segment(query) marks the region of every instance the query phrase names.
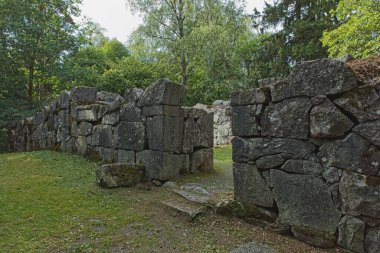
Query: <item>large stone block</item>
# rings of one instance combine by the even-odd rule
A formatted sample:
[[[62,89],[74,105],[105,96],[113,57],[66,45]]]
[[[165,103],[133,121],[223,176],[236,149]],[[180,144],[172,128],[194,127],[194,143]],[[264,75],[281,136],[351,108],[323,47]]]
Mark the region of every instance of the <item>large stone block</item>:
[[[283,155],[279,154],[273,154],[275,155],[264,156],[256,160],[256,164],[259,169],[269,169],[277,167],[282,165],[286,161]]]
[[[241,163],[233,163],[233,174],[235,194],[235,198],[239,201],[246,205],[258,205],[264,207],[273,207],[273,195],[271,190],[262,176],[254,165]]]
[[[288,77],[288,83],[284,82],[277,82],[272,90],[272,98],[274,102],[280,101],[287,98],[298,97],[302,96],[307,97],[313,97],[321,94],[332,95],[341,94],[354,88],[358,87],[356,78],[352,70],[343,63],[339,61],[327,59],[321,59],[323,60],[318,60],[303,62],[300,63],[295,66],[292,72]]]
[[[309,175],[290,174],[277,170],[271,170],[270,175],[273,186],[273,194],[279,210],[279,216],[277,222],[289,225],[296,228],[300,240],[305,239],[303,230],[309,231],[309,235],[315,236],[321,240],[317,246],[326,245],[332,246],[333,242],[329,244],[334,236],[339,223],[341,214],[336,208],[331,198],[331,194],[328,186],[320,178]],[[313,243],[311,240],[307,242]]]
[[[213,122],[214,118],[214,114],[212,112],[201,116],[195,121],[195,130],[194,135],[192,141],[193,147],[197,149],[200,148],[213,148],[214,132],[214,126]]]
[[[194,152],[190,155],[190,171],[191,173],[204,172],[209,172],[213,171],[213,149],[201,149]]]
[[[141,123],[137,122],[121,122],[117,127],[117,147],[121,149],[133,150],[138,151],[144,150],[146,144],[145,125]]]
[[[364,244],[365,245],[365,249],[367,253],[376,253],[380,252],[380,228],[371,228],[373,229],[369,229],[369,231],[366,236]]]
[[[289,139],[282,139],[274,138],[276,139],[262,138],[253,138],[245,139],[238,137],[234,137],[232,141],[233,149],[233,158],[234,162],[251,162],[256,160],[261,157],[266,156],[278,154],[285,154],[289,157],[296,159],[302,159],[313,152],[315,150],[315,146],[311,143],[299,140]]]
[[[342,204],[341,210],[345,214],[356,216],[361,215],[374,218],[380,219],[380,178],[376,177],[364,176],[356,173],[348,172],[344,172],[341,178],[339,186]]]
[[[335,106],[330,100],[326,99],[323,103],[312,108],[310,115],[310,133],[312,137],[321,138],[335,138],[343,136],[354,126],[354,123]]]
[[[162,116],[157,116],[147,119],[147,131],[149,148],[153,150],[163,151],[168,152],[181,153],[182,149],[183,133],[183,118],[176,117]]]
[[[135,185],[143,180],[144,174],[144,165],[139,164],[128,163],[130,164],[111,164],[103,165],[97,169],[96,174],[97,179],[97,183],[102,187],[108,188],[123,187],[130,187]]]
[[[120,163],[135,163],[135,151],[129,150],[118,149],[118,155],[117,162]]]
[[[102,91],[98,92],[97,93],[97,100],[99,101],[103,101],[109,103],[115,102],[117,100],[122,101],[120,102],[124,101],[124,98],[118,94],[117,93]]]
[[[67,91],[63,91],[59,97],[58,96],[57,105],[58,109],[68,109],[70,104],[70,93]]]
[[[74,107],[74,104],[72,110],[72,116],[75,120],[79,121],[94,122],[98,121],[98,116],[99,106],[98,104],[95,104],[91,105],[78,105]]]
[[[75,142],[76,149],[80,155],[85,155],[87,152],[87,137],[83,136],[78,136],[76,139],[76,144]]]
[[[115,125],[119,123],[120,118],[120,114],[118,110],[117,110],[113,112],[108,114],[105,114],[102,119],[102,124],[113,125]]]
[[[231,122],[232,130],[232,134],[235,136],[256,136],[260,135],[259,117],[258,119],[259,114],[257,110],[257,106],[255,105],[250,105],[246,106],[241,106],[233,107],[232,110],[232,118]]]
[[[126,88],[124,95],[125,102],[128,104],[137,104],[137,103],[144,91],[142,89],[136,88]]]
[[[145,119],[142,115],[142,110],[135,105],[130,103],[122,106],[120,114],[120,118],[122,121],[131,122],[144,122],[145,120]]]
[[[319,175],[323,172],[323,168],[321,164],[312,161],[302,160],[288,160],[281,168],[281,170],[291,173],[300,174],[304,174]]]
[[[270,89],[266,87],[265,88],[251,89],[246,90],[236,91],[231,94],[231,106],[239,106],[248,105],[261,104],[265,104],[269,103],[270,99]]]
[[[159,105],[155,105],[157,106],[149,106],[143,107],[142,114],[147,117],[160,116],[182,117],[184,117],[184,110],[179,106]]]
[[[376,90],[373,86],[364,86],[353,90],[344,94],[340,97],[333,101],[342,108],[348,113],[349,113],[360,122],[364,122],[372,120],[380,119],[380,98]]]
[[[136,162],[140,163],[145,165],[145,177],[148,179],[164,180],[168,180],[173,179],[179,176],[180,172],[184,167],[184,155],[177,155],[159,151],[149,150],[145,150],[136,154]]]
[[[339,236],[337,241],[338,245],[357,253],[364,253],[364,241],[365,227],[365,223],[358,219],[351,216],[344,216],[341,220],[339,224]]]
[[[357,133],[373,144],[380,147],[380,120],[375,120],[377,121],[365,122],[367,123],[362,123],[353,128],[353,131]]]
[[[302,139],[307,140],[309,133],[309,112],[312,105],[310,99],[304,98],[291,98],[275,104],[273,104],[265,108],[264,114],[261,118],[262,135],[265,136],[281,137],[298,139]]]
[[[157,82],[150,86],[145,90],[141,96],[139,101],[137,102],[140,107],[146,106],[163,105],[181,105],[181,101],[184,96],[186,91],[186,87],[182,85],[177,84],[166,79],[159,79]]]
[[[85,122],[81,122],[79,125],[78,134],[80,135],[87,136],[92,134],[93,126],[91,123]]]
[[[208,114],[207,113],[206,109],[191,107],[185,107],[184,110],[184,117],[186,118],[190,118],[197,119],[206,114]],[[197,104],[198,106],[201,104]]]
[[[380,151],[374,146],[366,140],[359,135],[355,133],[351,133],[344,139],[326,143],[320,148],[320,152],[318,155],[324,165],[328,167],[335,167],[350,170],[354,172],[362,173],[368,175],[378,175],[379,171]]]
[[[113,131],[113,130],[112,126],[106,125],[96,125],[98,126],[94,126],[92,137],[92,141],[91,145],[94,146],[108,147],[110,148],[114,146]]]
[[[97,94],[96,88],[92,87],[86,87],[82,86],[84,87],[75,87],[71,90],[70,95],[70,99],[72,103],[83,104],[92,104],[96,102]]]

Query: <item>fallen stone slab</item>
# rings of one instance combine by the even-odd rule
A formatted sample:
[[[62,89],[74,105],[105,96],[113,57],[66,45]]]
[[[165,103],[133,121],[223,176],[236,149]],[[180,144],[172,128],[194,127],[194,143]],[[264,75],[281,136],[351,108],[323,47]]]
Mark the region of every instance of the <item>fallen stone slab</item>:
[[[210,199],[210,195],[206,195],[192,192],[187,191],[178,189],[173,189],[172,191],[184,198],[191,202],[197,203],[200,204],[204,204],[208,203]]]
[[[145,167],[140,164],[107,164],[99,167],[96,172],[97,183],[102,187],[107,188],[126,187],[130,187],[135,185],[143,180]]]
[[[175,200],[168,200],[166,201],[161,201],[161,205],[162,204],[167,207],[186,217],[189,221],[192,221],[205,212],[203,207],[189,203],[185,203]]]

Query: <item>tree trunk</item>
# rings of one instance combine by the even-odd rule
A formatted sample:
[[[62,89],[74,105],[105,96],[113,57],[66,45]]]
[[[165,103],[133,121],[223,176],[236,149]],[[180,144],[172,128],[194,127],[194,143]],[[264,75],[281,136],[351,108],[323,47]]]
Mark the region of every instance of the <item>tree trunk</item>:
[[[186,57],[183,52],[181,56],[181,72],[182,80],[182,84],[186,86],[188,81],[187,70],[187,62]]]
[[[27,80],[28,100],[30,107],[32,107],[33,101],[33,93],[34,87],[33,83],[34,79],[34,64],[30,64],[28,67],[28,80]]]

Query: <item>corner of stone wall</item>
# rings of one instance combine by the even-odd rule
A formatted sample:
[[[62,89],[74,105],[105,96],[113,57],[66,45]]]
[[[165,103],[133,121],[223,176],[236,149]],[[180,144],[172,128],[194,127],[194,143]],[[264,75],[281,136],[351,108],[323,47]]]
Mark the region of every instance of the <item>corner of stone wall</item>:
[[[341,61],[323,59],[298,64],[286,79],[269,79],[262,83],[261,88],[235,92],[231,95],[232,117],[233,148],[235,199],[241,202],[250,211],[249,215],[255,218],[268,220],[285,227],[298,239],[307,243],[321,247],[332,247],[336,244],[355,252],[378,252],[380,248],[380,137],[380,115],[378,111],[380,101],[378,88],[370,84],[358,83],[352,71]]]

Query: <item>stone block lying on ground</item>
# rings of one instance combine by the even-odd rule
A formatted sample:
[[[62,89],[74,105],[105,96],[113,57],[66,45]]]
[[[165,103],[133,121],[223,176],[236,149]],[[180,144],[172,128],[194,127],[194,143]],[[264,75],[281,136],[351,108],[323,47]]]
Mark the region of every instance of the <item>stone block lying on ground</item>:
[[[109,164],[105,165],[101,165],[96,172],[97,180],[98,184],[102,187],[108,188],[123,187],[130,187],[135,185],[143,180],[144,176],[144,166],[140,164]]]

